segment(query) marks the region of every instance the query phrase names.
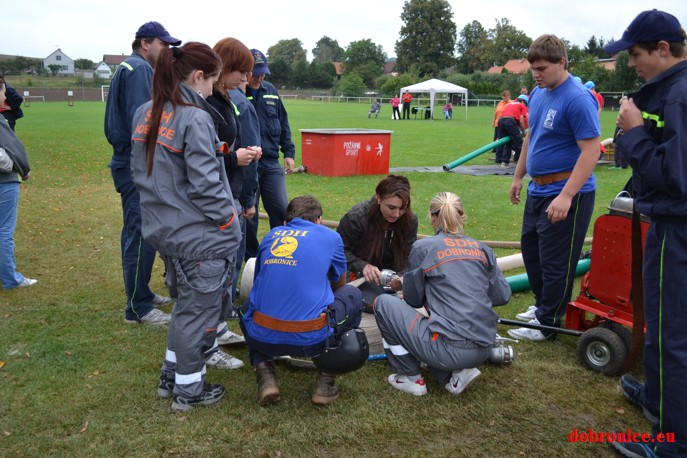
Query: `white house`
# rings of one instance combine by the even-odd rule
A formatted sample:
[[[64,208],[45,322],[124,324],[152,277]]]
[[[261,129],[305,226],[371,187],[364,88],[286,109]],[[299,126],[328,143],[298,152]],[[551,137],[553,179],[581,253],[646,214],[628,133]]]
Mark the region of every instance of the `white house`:
[[[51,72],[50,65],[59,65],[60,69],[56,74],[63,75],[74,75],[75,73],[74,60],[69,57],[65,54],[59,48],[51,54],[42,61],[42,66],[46,71]]]
[[[96,65],[93,71],[94,76],[99,78],[108,80],[112,77],[113,73],[111,68],[106,62],[102,61]]]

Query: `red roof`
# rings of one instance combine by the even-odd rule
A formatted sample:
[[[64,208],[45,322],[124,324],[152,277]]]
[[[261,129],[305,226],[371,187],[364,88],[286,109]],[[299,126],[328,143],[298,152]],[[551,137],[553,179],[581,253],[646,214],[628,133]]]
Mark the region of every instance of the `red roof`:
[[[102,61],[111,66],[116,66],[122,63],[125,59],[129,57],[128,55],[109,55],[105,54],[104,53]]]
[[[495,66],[490,68],[487,73],[501,73],[504,68],[510,73],[519,74],[527,73],[530,68],[529,62],[525,59],[511,59],[503,66]]]

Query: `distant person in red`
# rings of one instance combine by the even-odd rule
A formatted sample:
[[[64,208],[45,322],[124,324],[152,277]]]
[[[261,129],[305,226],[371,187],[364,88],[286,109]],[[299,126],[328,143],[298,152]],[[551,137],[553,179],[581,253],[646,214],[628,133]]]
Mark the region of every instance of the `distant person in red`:
[[[394,96],[389,102],[392,106],[393,110],[392,119],[394,120],[398,120],[401,118],[399,108],[401,101],[397,96]]]
[[[403,109],[402,112],[402,119],[410,119],[410,108],[413,98],[412,93],[411,95],[407,89],[402,96]]]
[[[497,149],[495,163],[501,162],[501,167],[507,167],[510,161],[511,150],[515,152],[514,161],[518,162],[523,142],[523,133],[527,127],[526,120],[528,112],[527,108],[528,100],[527,96],[521,94],[515,101],[506,105],[498,122],[498,139],[509,136],[512,141],[504,145],[500,145]]]
[[[595,97],[598,103],[598,111],[600,116],[600,114],[604,104],[604,99],[602,95],[596,91],[596,87],[594,82],[590,80],[584,84],[592,93]]]

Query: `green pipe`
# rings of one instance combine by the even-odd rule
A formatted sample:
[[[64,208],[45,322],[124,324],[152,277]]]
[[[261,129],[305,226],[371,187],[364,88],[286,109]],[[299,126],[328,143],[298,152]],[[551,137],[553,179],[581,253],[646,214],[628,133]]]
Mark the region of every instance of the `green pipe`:
[[[507,282],[511,288],[512,292],[518,292],[530,289],[530,285],[528,277],[526,273],[522,274],[516,275],[506,277]],[[576,276],[582,275],[589,271],[590,267],[591,259],[583,259],[578,262],[576,270]]]
[[[443,170],[448,171],[484,153],[493,149],[494,148],[507,143],[511,141],[510,136],[505,136],[478,149],[470,153],[447,164],[443,165]]]

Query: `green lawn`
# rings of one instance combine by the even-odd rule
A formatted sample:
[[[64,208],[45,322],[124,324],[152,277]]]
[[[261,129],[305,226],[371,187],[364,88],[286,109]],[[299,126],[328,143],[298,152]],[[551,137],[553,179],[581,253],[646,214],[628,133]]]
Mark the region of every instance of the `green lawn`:
[[[567,437],[575,430],[603,432],[617,430],[650,431],[640,411],[627,404],[617,392],[617,379],[588,371],[578,362],[575,337],[561,336],[556,342],[515,344],[516,360],[510,367],[484,366],[479,380],[464,394],[455,398],[429,379],[429,395],[419,399],[390,389],[384,381],[388,372],[384,361],[368,363],[363,369],[340,378],[341,397],[329,408],[317,408],[309,402],[315,373],[280,366],[278,370],[283,402],[268,409],[257,407],[254,374],[248,367],[235,371],[208,370],[209,382],[225,384],[229,392],[220,404],[181,416],[170,413],[169,400],[160,400],[154,395],[166,341],[166,330],[123,324],[124,297],[119,252],[121,209],[107,166],[111,153],[102,131],[104,103],[31,104],[16,127],[32,159],[32,177],[22,188],[16,240],[18,269],[40,283],[33,288],[0,292],[0,442],[1,456],[422,456],[541,457],[614,456],[608,444],[570,444]],[[393,129],[390,167],[441,166],[491,141],[491,108],[470,108],[467,121],[462,110],[456,108],[453,121],[391,121],[389,106],[384,106],[379,119],[367,119],[368,105],[286,100],[294,139],[300,153],[299,129],[345,127]],[[518,241],[523,206],[508,203],[509,178],[496,176],[477,177],[447,173],[409,173],[414,208],[420,218],[420,233],[430,234],[425,208],[436,191],[451,190],[463,198],[468,216],[467,232],[478,239]],[[321,199],[326,219],[337,220],[354,204],[370,197],[381,175],[336,178],[299,174],[287,177],[289,197],[309,193]],[[599,165],[595,217],[601,215],[630,175]],[[515,294],[510,304],[497,310],[502,317],[511,318],[533,302],[531,292]],[[613,133],[614,113],[602,113],[603,138]],[[153,288],[164,293],[161,262],[155,266]],[[239,349],[231,352],[247,362],[247,350]],[[487,153],[469,164],[488,164]],[[496,249],[497,256],[512,254],[514,250]]]

